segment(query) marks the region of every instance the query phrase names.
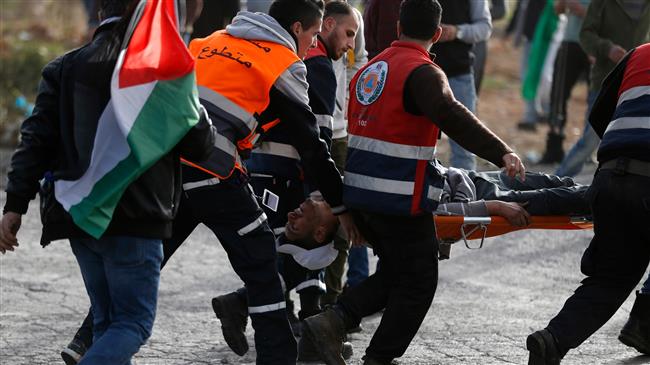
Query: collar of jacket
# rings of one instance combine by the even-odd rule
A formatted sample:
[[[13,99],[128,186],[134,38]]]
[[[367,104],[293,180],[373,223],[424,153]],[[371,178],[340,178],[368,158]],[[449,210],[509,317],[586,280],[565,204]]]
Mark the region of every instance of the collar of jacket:
[[[397,40],[391,43],[391,47],[396,47],[409,48],[414,49],[422,53],[427,56],[433,61],[435,61],[436,54],[429,52],[423,47],[419,44],[414,42]]]
[[[93,40],[101,33],[113,29],[121,19],[121,17],[111,17],[101,22],[100,26],[96,29],[93,35]]]
[[[317,44],[316,48],[311,48],[308,52],[305,58],[305,60],[316,57],[320,57],[322,56],[327,58],[330,59],[329,54],[330,56],[329,48],[328,50],[327,46],[324,41],[321,37],[322,36],[318,35]]]

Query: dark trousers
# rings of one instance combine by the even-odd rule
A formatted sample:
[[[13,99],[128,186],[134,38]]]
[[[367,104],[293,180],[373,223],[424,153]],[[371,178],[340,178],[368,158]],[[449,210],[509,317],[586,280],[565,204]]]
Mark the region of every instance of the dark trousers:
[[[432,216],[428,214],[416,217],[393,216],[371,213],[353,212],[359,228],[367,239],[372,242],[374,250],[381,260],[381,265],[376,272],[357,286],[350,289],[339,297],[338,306],[343,312],[346,319],[346,327],[351,328],[357,326],[362,318],[385,309],[379,326],[375,332],[366,351],[368,356],[381,361],[389,361],[403,355],[417,332],[432,302],[437,287],[438,271],[437,253],[438,249]]]
[[[581,76],[587,76],[589,72],[590,66],[587,56],[582,49],[579,43],[568,41],[563,41],[560,46],[557,53],[554,65],[553,78],[551,92],[551,109],[549,117],[549,122],[551,126],[551,130],[557,133],[561,133],[566,123],[567,102],[576,83]]]
[[[178,216],[174,222],[173,238],[164,242],[165,256],[167,260],[201,222],[214,232],[227,254],[234,270],[244,283],[247,290],[249,311],[253,328],[255,329],[255,343],[257,354],[257,364],[294,364],[297,356],[297,346],[288,321],[282,287],[277,268],[277,255],[274,236],[266,221],[256,226],[254,222],[264,213],[257,203],[251,188],[246,184],[225,181],[220,184],[186,191],[180,203]]]
[[[475,186],[477,198],[485,200],[497,200],[511,202],[526,203],[525,208],[531,215],[590,215],[590,209],[585,196],[588,186],[577,184],[569,177],[560,177],[553,175],[526,172],[526,178],[523,182],[517,178],[512,178],[500,171],[486,172],[466,171]]]
[[[550,321],[548,328],[556,338],[563,353],[578,346],[610,319],[643,277],[650,261],[650,191],[650,178],[631,174],[617,175],[612,170],[598,171],[587,194],[593,213],[594,223],[594,237],[582,257],[581,270],[586,277],[555,318]]]

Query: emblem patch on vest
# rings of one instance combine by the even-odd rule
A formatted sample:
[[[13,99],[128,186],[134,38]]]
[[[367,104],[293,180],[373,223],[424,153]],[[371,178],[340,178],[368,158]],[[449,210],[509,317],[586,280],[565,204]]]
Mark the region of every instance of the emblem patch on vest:
[[[363,105],[369,105],[376,101],[382,93],[385,86],[388,69],[388,64],[384,61],[380,61],[371,65],[365,69],[358,79],[355,89],[356,89],[356,96],[359,103]]]

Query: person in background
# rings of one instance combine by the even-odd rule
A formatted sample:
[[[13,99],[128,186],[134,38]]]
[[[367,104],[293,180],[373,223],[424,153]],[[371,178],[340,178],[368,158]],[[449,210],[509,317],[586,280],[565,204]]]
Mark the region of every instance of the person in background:
[[[191,39],[206,37],[218,30],[224,29],[231,22],[234,17],[240,10],[240,0],[227,0],[211,1],[204,1],[203,11],[194,24],[190,32],[191,36]]]
[[[579,32],[589,4],[591,0],[560,0],[555,5],[556,13],[561,14],[568,12],[568,20],[563,39],[556,56],[553,71],[549,120],[549,131],[547,135],[545,150],[540,163],[560,163],[564,157],[564,153],[562,144],[565,137],[564,128],[567,118],[567,102],[576,83],[582,77],[588,78],[590,66],[588,58],[579,43]]]
[[[446,75],[455,98],[474,114],[476,110],[476,88],[474,82],[473,68],[474,58],[472,50],[474,44],[488,39],[491,33],[492,27],[491,17],[487,0],[439,0],[442,7],[442,38],[430,49],[436,56],[436,62],[442,69]],[[475,156],[463,148],[453,139],[448,139],[451,149],[450,166],[471,170],[476,168]]]
[[[273,0],[247,0],[246,2],[247,6],[247,10],[250,12],[257,12],[268,13]],[[223,0],[219,0],[217,1],[221,1]]]
[[[591,69],[590,76],[588,100],[588,115],[605,77],[631,48],[650,41],[650,0],[592,0],[587,10],[580,33],[580,43],[585,53],[593,59],[594,63]],[[585,121],[583,132],[580,138],[571,148],[555,172],[556,175],[567,176],[574,176],[580,173],[586,161],[590,160],[599,143],[599,139],[588,122]]]
[[[528,69],[528,60],[530,55],[532,42],[538,22],[546,4],[546,0],[519,0],[515,9],[515,13],[510,22],[505,33],[508,35],[512,34],[514,38],[514,42],[515,46],[519,46],[523,42],[523,48],[520,61],[520,79],[523,85]],[[527,100],[525,103],[525,110],[524,115],[517,125],[518,129],[526,131],[535,131],[537,123],[543,118],[536,109],[534,100]]]
[[[401,0],[369,0],[366,4],[364,11],[364,36],[369,59],[374,58],[385,49],[389,47],[393,41],[397,40],[397,22],[399,18],[399,12]]]
[[[478,96],[481,88],[488,51],[487,44],[488,40],[475,43],[473,48],[474,58],[473,68],[475,88],[478,102]],[[508,3],[504,0],[490,0],[490,13],[492,21],[493,22],[504,18],[508,11]]]
[[[347,148],[347,109],[349,94],[349,82],[357,71],[367,63],[368,57],[365,44],[363,15],[354,7],[353,9],[359,25],[359,29],[355,37],[355,43],[354,50],[349,50],[343,58],[332,61],[337,84],[336,101],[334,109],[331,153],[339,171],[343,171],[345,163]],[[335,261],[325,269],[325,276],[326,292],[321,299],[321,305],[327,305],[335,303],[336,299],[343,289],[342,279],[345,271],[345,262],[348,261],[347,284],[359,276],[359,271],[363,277],[357,280],[359,281],[368,276],[368,257],[366,247],[350,247],[349,243],[338,235],[335,239],[335,246],[339,253]]]

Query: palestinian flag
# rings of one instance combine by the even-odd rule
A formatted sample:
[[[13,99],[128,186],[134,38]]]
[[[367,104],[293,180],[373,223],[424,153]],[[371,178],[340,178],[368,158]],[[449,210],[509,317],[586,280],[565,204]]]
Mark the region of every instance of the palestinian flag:
[[[199,105],[194,72],[194,61],[178,33],[184,12],[184,1],[170,0],[141,0],[132,18],[112,77],[111,88],[111,99],[100,118],[95,138],[89,167],[79,179],[74,181],[59,180],[55,182],[55,196],[72,217],[76,225],[95,238],[101,237],[110,223],[116,206],[127,187],[144,172],[172,149],[199,119]]]

